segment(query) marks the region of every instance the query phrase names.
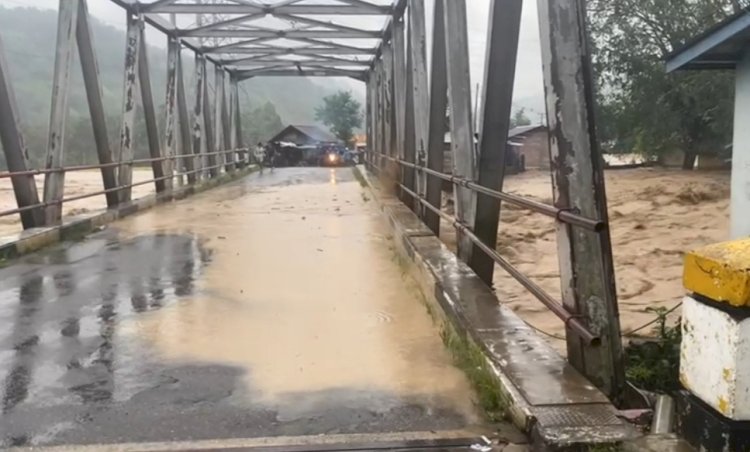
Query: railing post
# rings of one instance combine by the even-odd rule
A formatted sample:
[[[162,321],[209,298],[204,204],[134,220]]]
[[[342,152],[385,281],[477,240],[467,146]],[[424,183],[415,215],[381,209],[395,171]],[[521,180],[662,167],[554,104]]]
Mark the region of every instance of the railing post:
[[[490,8],[481,115],[479,120],[480,128],[478,185],[501,192],[506,164],[505,159],[512,103],[522,6],[522,0],[492,0]],[[478,194],[474,225],[474,232],[481,241],[492,248],[496,248],[501,205],[500,200],[483,194]],[[495,261],[475,245],[470,260],[470,266],[488,286],[492,287]]]
[[[119,168],[118,181],[120,187],[119,196],[120,204],[131,200],[132,189],[130,186],[132,182],[132,161],[134,157],[134,129],[137,101],[138,69],[139,64],[140,42],[142,34],[143,22],[142,16],[134,15],[128,11],[127,16],[126,48],[125,57],[122,121],[120,131],[120,144],[118,160],[120,164]]]
[[[193,152],[190,117],[186,96],[186,91],[184,81],[184,72],[182,62],[182,50],[180,42],[176,38],[172,38],[173,52],[176,53],[177,64],[176,68],[177,86],[177,109],[180,131],[180,154],[185,156],[180,159],[187,175],[188,184],[194,184],[197,179],[197,175],[195,171],[196,165]]]
[[[18,112],[15,96],[11,82],[1,37],[0,39],[0,138],[8,169],[12,172],[24,172],[30,169],[28,153],[19,123]],[[35,205],[40,203],[34,176],[28,175],[24,176],[13,176],[11,180],[18,208],[22,208]],[[41,207],[20,212],[20,217],[24,230],[44,225],[44,211]]]
[[[47,151],[45,165],[46,169],[60,169],[60,172],[46,173],[44,188],[44,201],[47,205],[45,209],[45,223],[51,225],[60,222],[62,210],[61,201],[64,195],[64,185],[65,173],[61,170],[64,165],[64,150],[66,125],[68,114],[68,104],[70,89],[70,79],[72,62],[74,58],[75,48],[76,30],[78,22],[77,18],[79,11],[79,0],[61,0],[59,4],[57,36],[55,58],[54,73],[52,83],[52,92],[50,122],[49,126]]]
[[[445,43],[444,0],[435,0],[433,26],[431,69],[431,75],[429,119],[429,137],[427,161],[427,167],[435,171],[444,172],[446,119],[447,107],[447,68]],[[442,206],[442,189],[443,181],[435,176],[428,176],[426,198],[432,206]],[[424,222],[438,237],[440,233],[440,216],[429,209],[425,209]]]
[[[453,175],[473,181],[477,179],[477,162],[473,131],[467,18],[465,1],[445,1],[444,15],[446,36],[448,88],[451,110],[450,116],[453,163]],[[455,186],[454,192],[456,220],[473,231],[476,206],[476,193],[464,187]],[[459,257],[467,263],[470,259],[474,243],[460,231],[457,231],[457,245]]]
[[[412,103],[414,122],[414,137],[415,163],[423,167],[426,163],[427,155],[429,130],[429,118],[428,113],[430,106],[427,70],[426,33],[426,17],[424,0],[408,0],[409,16],[411,64],[411,91],[407,92],[407,96],[412,99]],[[423,199],[426,195],[426,175],[421,171],[414,171],[415,179],[415,192]],[[415,200],[414,208],[423,218],[425,209],[421,203]]]
[[[550,151],[555,206],[564,209],[572,209],[589,218],[598,219],[607,224],[608,220],[602,158],[595,131],[594,108],[594,93],[586,21],[585,1],[581,0],[538,0],[539,18],[547,108],[550,131]],[[571,329],[567,328],[568,361],[613,399],[618,400],[624,389],[624,376],[621,338],[609,228],[605,228],[601,233],[583,231],[558,222],[557,229],[563,304],[569,312],[583,317],[590,330],[601,337],[601,346],[594,347],[581,340]]]
[[[89,18],[87,0],[79,0],[78,24],[76,30],[77,41],[84,82],[87,96],[97,154],[99,163],[106,166],[101,168],[101,173],[103,184],[105,190],[113,190],[117,187],[116,167],[111,166],[114,160],[107,130],[98,62],[93,44],[93,34]],[[105,195],[108,207],[115,207],[118,202],[118,193],[114,191],[108,191]]]
[[[145,28],[141,27],[139,59],[138,69],[144,118],[146,126],[150,155],[151,159],[159,159],[164,156],[161,147],[154,103],[151,87],[150,76],[150,71],[147,53],[147,46],[145,40]],[[172,187],[171,177],[165,180],[166,175],[171,175],[171,165],[168,159],[167,160],[155,161],[152,162],[152,170],[155,181],[155,188],[158,194]]]
[[[206,152],[208,140],[206,139],[205,126],[208,121],[204,116],[205,88],[206,65],[204,56],[200,54],[195,54],[195,89],[194,94],[195,98],[193,106],[192,125],[192,145],[193,151],[196,157],[195,161],[196,180],[199,180],[203,174],[201,170],[205,167],[204,160],[204,152]]]

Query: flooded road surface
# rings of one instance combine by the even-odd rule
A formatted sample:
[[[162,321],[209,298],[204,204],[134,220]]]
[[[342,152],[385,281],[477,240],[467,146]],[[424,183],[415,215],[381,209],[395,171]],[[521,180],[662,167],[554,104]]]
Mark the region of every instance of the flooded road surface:
[[[406,280],[391,248],[384,221],[349,169],[304,168],[254,175],[232,184],[125,219],[80,242],[67,244],[23,258],[0,271],[0,373],[2,446],[109,443],[331,434],[455,430],[480,425],[469,384],[449,358],[413,284]]]

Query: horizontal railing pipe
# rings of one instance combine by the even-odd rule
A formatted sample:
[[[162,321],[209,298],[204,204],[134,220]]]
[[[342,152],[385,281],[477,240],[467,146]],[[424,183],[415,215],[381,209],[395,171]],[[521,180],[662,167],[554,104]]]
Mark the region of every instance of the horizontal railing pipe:
[[[447,174],[384,154],[380,153],[380,155],[403,166],[417,170],[455,184],[526,209],[536,213],[542,214],[558,220],[564,223],[584,228],[596,232],[602,231],[606,226],[604,222],[587,218],[578,214],[572,209],[563,209],[552,206],[520,196],[494,190],[484,187],[466,179]]]
[[[55,172],[67,172],[97,169],[120,166],[124,164],[137,164],[179,159],[182,158],[199,157],[210,154],[223,154],[236,153],[240,154],[249,153],[249,149],[234,149],[198,154],[187,154],[164,157],[140,159],[124,162],[116,162],[104,164],[83,165],[77,166],[48,169],[33,170],[18,172],[6,172],[0,173],[0,179],[13,177],[43,174],[47,174]],[[173,174],[173,175],[160,177],[92,192],[48,202],[43,202],[10,210],[0,211],[0,218],[40,208],[45,208],[52,205],[62,204],[120,191],[124,189],[149,184],[163,180],[213,169],[224,166],[224,162],[213,166]]]
[[[482,241],[465,225],[459,222],[455,218],[436,207],[410,189],[399,183],[400,189],[448,222],[468,238],[533,295],[543,304],[584,340],[595,347],[601,343],[600,337],[592,332],[581,322],[580,317],[568,312],[563,305],[530,279],[497,252]]]

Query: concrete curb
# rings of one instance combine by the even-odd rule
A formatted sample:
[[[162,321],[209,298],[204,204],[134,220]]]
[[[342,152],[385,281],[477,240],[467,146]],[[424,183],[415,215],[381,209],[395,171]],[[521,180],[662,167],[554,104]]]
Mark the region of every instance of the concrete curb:
[[[384,190],[376,179],[370,178],[363,166],[355,168],[388,219],[393,231],[393,237],[397,251],[403,257],[431,307],[444,326],[449,326],[474,346],[481,350],[499,390],[507,405],[506,414],[515,425],[531,436],[536,450],[587,450],[592,445],[621,443],[639,436],[631,426],[616,416],[617,411],[604,394],[592,385],[511,310],[501,304],[492,290],[481,281],[478,276],[439,240],[408,207]]]
[[[61,224],[49,227],[29,229],[14,235],[0,237],[0,264],[4,261],[17,257],[66,240],[76,240],[117,219],[151,208],[157,205],[185,198],[192,195],[238,179],[255,171],[256,167],[251,165],[245,168],[236,170],[214,179],[206,180],[194,185],[187,185],[165,192],[151,195],[135,200],[112,209],[103,210],[65,218]]]

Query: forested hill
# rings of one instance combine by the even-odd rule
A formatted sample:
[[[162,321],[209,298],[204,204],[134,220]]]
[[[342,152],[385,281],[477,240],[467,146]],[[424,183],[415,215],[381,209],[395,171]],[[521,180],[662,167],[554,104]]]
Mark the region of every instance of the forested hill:
[[[57,21],[57,11],[26,8],[0,8],[0,34],[11,74],[24,130],[33,160],[40,161],[44,153],[49,115]],[[348,89],[350,85],[338,85],[332,81],[325,85],[309,79],[295,78],[262,78],[250,80],[242,84],[241,98],[245,115],[244,123],[253,118],[259,119],[257,127],[243,123],[243,130],[250,140],[263,139],[266,134],[270,137],[276,130],[268,130],[287,123],[314,123],[314,107],[321,103],[323,97],[339,89]],[[93,19],[92,24],[100,70],[110,135],[116,135],[120,114],[122,92],[125,31]],[[92,145],[86,100],[79,63],[75,60],[72,72],[72,93],[70,99],[70,117],[67,136],[67,159],[71,164],[86,161],[95,153],[81,149]],[[153,92],[158,105],[163,104],[164,94],[166,55],[164,48],[151,46],[149,52]],[[187,89],[192,85],[191,52],[184,52]],[[147,151],[140,148],[138,155]],[[3,159],[0,155],[0,166]]]

